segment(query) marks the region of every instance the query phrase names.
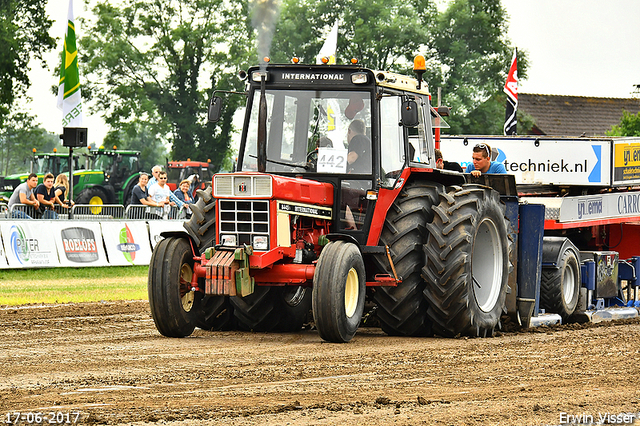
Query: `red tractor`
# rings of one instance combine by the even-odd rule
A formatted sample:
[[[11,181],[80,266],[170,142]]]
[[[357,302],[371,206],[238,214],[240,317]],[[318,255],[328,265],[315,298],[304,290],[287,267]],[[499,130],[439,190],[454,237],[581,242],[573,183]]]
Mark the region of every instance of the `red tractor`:
[[[182,181],[187,179],[191,181],[191,188],[195,196],[195,191],[198,189],[206,189],[211,184],[214,173],[210,161],[205,162],[197,161],[192,161],[189,159],[185,161],[171,161],[167,162],[167,169],[168,179],[167,184],[173,192]]]
[[[517,194],[512,176],[485,176],[484,185],[466,182],[471,176],[435,168],[433,124],[446,109],[431,107],[428,87],[421,79],[425,59],[415,65],[417,78],[367,69],[359,65],[262,65],[240,75],[247,80],[247,104],[236,173],[214,175],[212,187],[201,192],[183,232],[167,232],[154,250],[149,273],[149,300],[156,327],[164,336],[185,337],[197,327],[209,330],[299,331],[311,310],[320,338],[332,342],[349,342],[355,334],[362,319],[366,298],[373,304],[382,329],[390,335],[490,335],[499,327],[500,317],[505,312],[512,268],[514,235],[502,195],[515,201],[517,223]],[[223,101],[214,92],[209,111],[210,121],[218,119]]]

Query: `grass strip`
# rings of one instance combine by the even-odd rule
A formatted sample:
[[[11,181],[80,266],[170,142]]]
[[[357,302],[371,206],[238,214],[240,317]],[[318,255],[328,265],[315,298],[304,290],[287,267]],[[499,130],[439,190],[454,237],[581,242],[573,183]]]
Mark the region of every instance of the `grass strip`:
[[[0,305],[11,306],[28,304],[82,302],[126,300],[147,300],[147,280],[148,266],[133,266],[128,267],[70,268],[55,268],[8,270],[0,270]]]

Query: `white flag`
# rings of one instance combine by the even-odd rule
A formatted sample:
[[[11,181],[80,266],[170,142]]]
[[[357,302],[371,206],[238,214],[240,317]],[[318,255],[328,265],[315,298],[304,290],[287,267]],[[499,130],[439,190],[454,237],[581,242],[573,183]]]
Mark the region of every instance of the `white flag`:
[[[82,127],[83,122],[81,96],[76,43],[76,36],[73,9],[73,0],[69,0],[67,23],[61,60],[60,80],[59,85],[57,105],[63,112],[63,117],[62,121],[63,127]]]
[[[316,59],[316,64],[322,64],[322,58],[325,57],[329,58],[328,64],[335,64],[336,62],[337,41],[338,33],[338,22],[337,20],[332,29],[328,35]]]

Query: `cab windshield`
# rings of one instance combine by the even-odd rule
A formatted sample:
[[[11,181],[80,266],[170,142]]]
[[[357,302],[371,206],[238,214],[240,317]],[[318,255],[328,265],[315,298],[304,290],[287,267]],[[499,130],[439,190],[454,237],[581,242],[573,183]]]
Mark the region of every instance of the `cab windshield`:
[[[370,92],[336,91],[266,90],[267,112],[267,172],[311,172],[331,174],[372,174],[371,147],[371,97]],[[241,169],[247,171],[257,171],[257,137],[260,90],[255,90],[241,164]]]

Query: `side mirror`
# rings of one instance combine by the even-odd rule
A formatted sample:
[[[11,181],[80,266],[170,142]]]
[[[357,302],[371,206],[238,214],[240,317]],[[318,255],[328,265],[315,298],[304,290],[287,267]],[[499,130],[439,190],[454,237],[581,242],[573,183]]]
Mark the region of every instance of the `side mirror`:
[[[219,96],[214,96],[211,100],[209,105],[208,114],[208,122],[219,122],[221,115],[222,104],[222,100]]]
[[[416,127],[419,123],[417,103],[412,100],[407,100],[402,103],[401,111],[401,115],[402,125],[406,127]]]

